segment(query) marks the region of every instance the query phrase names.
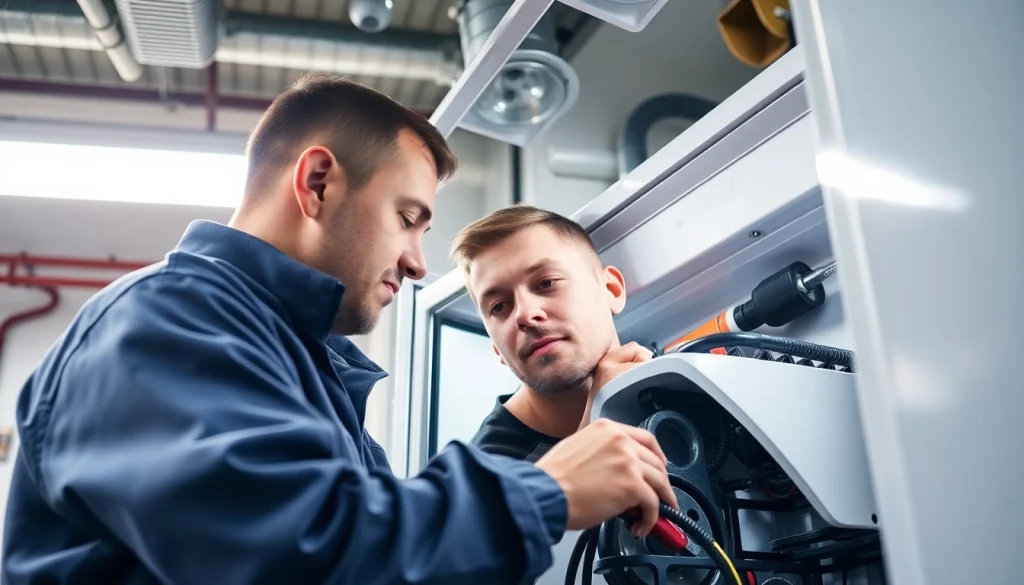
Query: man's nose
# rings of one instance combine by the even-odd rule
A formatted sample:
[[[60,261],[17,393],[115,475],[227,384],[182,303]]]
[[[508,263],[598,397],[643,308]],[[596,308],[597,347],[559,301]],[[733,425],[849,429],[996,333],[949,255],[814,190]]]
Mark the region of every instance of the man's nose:
[[[516,305],[517,309],[516,316],[517,326],[522,329],[535,326],[537,323],[542,322],[546,319],[546,314],[539,300],[528,295],[523,295],[527,298],[518,299]]]
[[[402,277],[410,278],[413,280],[420,280],[426,276],[427,272],[427,264],[421,248],[404,254],[400,260],[399,266]]]

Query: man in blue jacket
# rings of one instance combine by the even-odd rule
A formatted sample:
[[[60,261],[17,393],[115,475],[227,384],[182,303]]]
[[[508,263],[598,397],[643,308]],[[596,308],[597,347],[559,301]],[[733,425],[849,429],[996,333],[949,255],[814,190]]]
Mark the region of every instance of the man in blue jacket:
[[[415,583],[472,584],[529,583],[551,564],[551,548],[567,529],[583,529],[638,505],[643,509],[642,534],[654,524],[659,499],[676,505],[666,479],[664,455],[650,434],[610,422],[594,425],[560,443],[534,465],[489,455],[461,444],[451,444],[417,476],[403,481],[392,475],[383,452],[362,427],[368,392],[385,374],[343,336],[369,332],[406,277],[421,278],[426,272],[420,241],[430,222],[438,183],[452,174],[457,163],[444,140],[425,119],[366,87],[323,76],[309,76],[275,100],[253,132],[248,149],[249,168],[244,199],[229,226],[195,222],[163,262],[120,279],[90,300],[27,381],[16,406],[21,443],[8,503],[2,565],[4,583],[144,583],[189,584],[326,583],[370,585]]]

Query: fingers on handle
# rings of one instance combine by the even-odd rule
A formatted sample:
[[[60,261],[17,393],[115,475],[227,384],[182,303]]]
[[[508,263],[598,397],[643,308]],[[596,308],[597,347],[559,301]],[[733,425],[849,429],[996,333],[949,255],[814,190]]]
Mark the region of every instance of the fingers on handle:
[[[667,458],[657,441],[652,433],[640,428],[623,425],[626,433],[633,439],[641,445],[657,455],[663,462],[667,463]]]
[[[644,470],[644,477],[647,484],[656,494],[660,501],[674,508],[678,509],[678,503],[670,482],[667,473],[663,467],[647,464]]]
[[[641,488],[641,498],[639,504],[642,511],[642,518],[638,524],[634,526],[634,533],[642,537],[647,536],[650,532],[658,518],[659,512],[659,502],[657,493],[651,487],[648,480]],[[649,467],[647,469],[654,469]]]

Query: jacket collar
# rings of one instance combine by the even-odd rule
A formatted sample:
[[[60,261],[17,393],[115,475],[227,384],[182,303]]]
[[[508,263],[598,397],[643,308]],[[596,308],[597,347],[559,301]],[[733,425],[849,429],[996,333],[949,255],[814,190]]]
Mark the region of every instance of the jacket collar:
[[[298,262],[267,242],[242,231],[210,221],[198,220],[189,225],[175,250],[226,262],[243,273],[262,287],[278,300],[295,327],[327,345],[351,365],[378,372],[383,371],[347,338],[329,334],[346,288],[339,280]]]

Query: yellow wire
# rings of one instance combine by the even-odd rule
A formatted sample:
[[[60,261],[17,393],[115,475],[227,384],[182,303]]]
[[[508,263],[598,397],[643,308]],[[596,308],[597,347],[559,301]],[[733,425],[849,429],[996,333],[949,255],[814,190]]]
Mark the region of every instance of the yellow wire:
[[[729,558],[721,547],[716,541],[712,541],[712,545],[725,561],[731,571],[737,585],[744,585],[737,571]]]

